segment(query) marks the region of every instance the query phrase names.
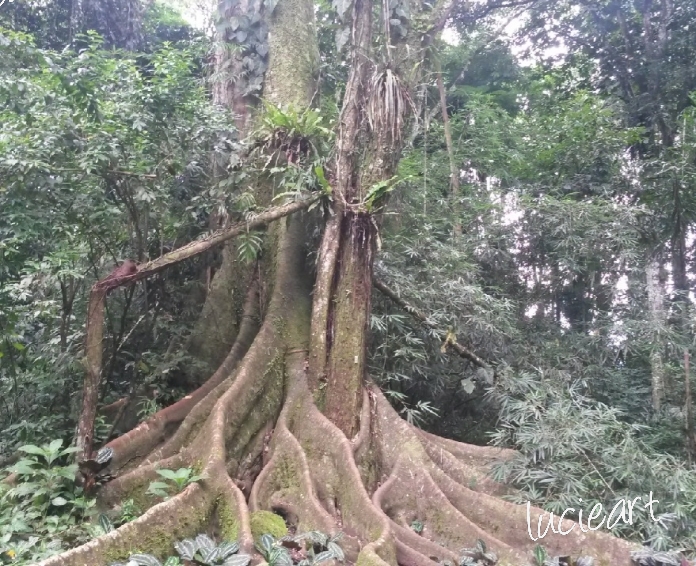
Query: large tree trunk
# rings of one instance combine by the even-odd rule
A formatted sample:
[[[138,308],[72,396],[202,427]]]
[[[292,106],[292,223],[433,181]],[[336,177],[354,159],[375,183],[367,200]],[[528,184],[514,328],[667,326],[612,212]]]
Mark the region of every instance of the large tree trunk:
[[[372,184],[391,175],[396,159],[391,149],[399,142],[392,133],[366,131],[364,110],[370,95],[370,57],[372,1],[355,0],[352,21],[353,55],[339,131],[333,179],[334,214],[328,219],[302,211],[275,222],[270,239],[275,245],[262,272],[272,277],[269,305],[262,314],[258,308],[258,280],[252,279],[236,339],[220,368],[201,388],[109,445],[115,451],[108,470],[117,477],[99,491],[100,504],[109,508],[130,497],[149,510],[139,518],[83,546],[42,562],[42,566],[102,565],[139,550],[166,556],[175,540],[216,528],[226,540],[239,540],[245,552],[254,552],[249,513],[261,509],[273,509],[292,519],[298,530],[343,531],[347,560],[367,566],[433,566],[442,560],[458,561],[457,551],[483,539],[505,564],[526,564],[536,543],[528,536],[526,508],[499,499],[505,489],[486,478],[492,459],[509,457],[510,452],[461,444],[422,432],[401,419],[376,387],[365,378],[365,346],[370,312],[371,274],[377,227],[362,199]],[[271,53],[266,96],[275,102],[306,106],[312,97],[316,46],[313,28],[313,3],[309,0],[281,0],[270,22]],[[631,545],[607,535],[574,529],[566,537],[552,532],[542,542],[551,555],[591,554],[602,564],[629,565]],[[145,493],[158,468],[174,468],[192,466],[205,478],[164,502],[158,503]],[[316,266],[308,264],[310,232],[319,223],[325,223]],[[426,526],[420,536],[409,527],[417,519]],[[532,508],[532,526],[542,511]],[[357,161],[360,154],[370,155],[365,164]],[[575,525],[565,520],[565,531]]]

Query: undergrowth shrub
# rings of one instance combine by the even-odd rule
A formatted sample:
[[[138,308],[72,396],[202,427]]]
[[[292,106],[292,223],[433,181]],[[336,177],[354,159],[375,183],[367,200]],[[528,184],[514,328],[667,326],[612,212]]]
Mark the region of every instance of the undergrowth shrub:
[[[656,502],[653,508],[655,521],[641,502],[633,508],[632,525],[621,521],[611,530],[612,534],[644,543],[655,550],[682,549],[693,553],[696,548],[696,470],[683,460],[655,449],[660,437],[651,427],[631,421],[622,411],[591,399],[587,394],[584,382],[571,380],[564,372],[515,373],[503,371],[489,395],[500,407],[499,426],[491,435],[494,445],[511,447],[518,451],[515,457],[494,467],[493,478],[513,485],[520,491],[509,498],[522,505],[528,501],[558,515],[568,508],[589,510],[599,502],[608,515],[620,499],[640,497],[646,502],[650,493]]]
[[[75,448],[63,448],[63,440],[57,439],[43,446],[27,445],[20,447],[23,457],[1,475],[3,479],[8,472],[16,475],[13,483],[0,483],[0,557],[16,565],[31,564],[66,549],[89,540],[92,536],[88,520],[94,513],[95,500],[86,496],[81,488],[75,485],[76,464],[67,464],[68,456]]]

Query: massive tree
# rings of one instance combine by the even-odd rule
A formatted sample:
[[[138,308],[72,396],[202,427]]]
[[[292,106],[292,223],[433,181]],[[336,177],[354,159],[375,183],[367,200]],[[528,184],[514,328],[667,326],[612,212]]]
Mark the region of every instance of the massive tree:
[[[92,431],[101,364],[101,341],[104,304],[111,289],[138,280],[230,239],[250,227],[267,226],[266,247],[254,268],[235,267],[234,254],[225,255],[203,313],[224,313],[215,351],[226,344],[227,352],[214,374],[198,389],[108,445],[114,451],[108,470],[115,477],[98,492],[101,504],[108,507],[132,497],[151,508],[141,517],[83,546],[41,563],[45,565],[103,565],[137,550],[165,554],[174,540],[211,528],[253,552],[249,513],[263,508],[278,512],[302,530],[344,531],[347,559],[353,563],[421,566],[458,558],[457,550],[483,539],[504,564],[526,564],[535,545],[527,531],[527,509],[502,500],[505,489],[486,478],[490,462],[508,455],[500,450],[463,444],[423,432],[402,420],[366,375],[366,351],[375,255],[378,251],[380,210],[396,169],[413,90],[418,83],[432,38],[441,30],[453,6],[448,3],[402,6],[384,2],[381,11],[369,0],[336,6],[345,26],[338,38],[350,37],[349,74],[320,206],[309,210],[318,197],[312,196],[271,208],[272,175],[259,174],[256,201],[270,206],[265,212],[144,265],[130,266],[95,284],[90,300],[85,364],[87,372],[78,441],[82,461],[92,456]],[[222,6],[222,31],[241,46],[234,53],[220,51],[217,66],[239,71],[216,91],[217,98],[238,112],[240,131],[247,131],[255,113],[250,96],[263,76],[263,97],[272,104],[298,111],[310,107],[317,92],[318,53],[312,0],[281,0],[275,3],[237,2]],[[553,532],[541,541],[552,555],[591,554],[601,564],[630,564],[629,544],[564,521],[565,536]],[[165,502],[154,504],[145,493],[158,468],[195,467],[204,478]],[[291,168],[312,149],[304,139],[279,131],[260,145]],[[408,526],[417,519],[426,526],[420,535]],[[531,508],[533,530],[541,510]],[[202,355],[216,356],[215,352],[201,348]]]

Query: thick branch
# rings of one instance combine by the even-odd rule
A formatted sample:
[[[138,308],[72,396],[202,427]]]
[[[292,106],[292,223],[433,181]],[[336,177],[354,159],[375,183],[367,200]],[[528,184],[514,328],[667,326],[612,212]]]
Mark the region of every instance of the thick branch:
[[[83,390],[82,408],[76,435],[77,461],[89,460],[92,454],[93,433],[102,364],[103,320],[105,299],[108,292],[120,286],[144,279],[192,257],[199,255],[247,230],[264,226],[276,220],[308,207],[319,198],[314,196],[264,211],[248,221],[238,223],[226,229],[217,231],[207,237],[190,243],[141,266],[131,266],[126,275],[119,275],[124,271],[120,269],[108,277],[99,281],[93,285],[90,295],[85,346],[85,357],[84,364],[86,369],[85,384]]]
[[[462,357],[469,360],[479,367],[487,369],[491,369],[491,365],[452,338],[451,335],[439,328],[421,311],[403,299],[393,290],[384,283],[376,278],[373,278],[374,286],[381,292],[399,306],[408,312],[427,327],[437,332],[441,339],[445,342],[456,352]]]
[[[274,221],[307,208],[320,197],[313,195],[312,197],[269,209],[244,222],[239,222],[228,228],[219,230],[204,238],[192,242],[182,247],[172,251],[137,268],[135,273],[119,279],[106,279],[94,284],[107,292],[117,287],[147,278],[172,266],[203,253],[218,245],[223,243],[250,229],[263,227]]]
[[[463,8],[469,11],[467,20],[472,23],[484,18],[499,9],[525,7],[529,8],[538,2],[538,0],[523,0],[495,1],[491,0],[485,3],[477,5],[476,4],[464,3],[460,0],[446,0],[433,9],[434,15],[432,21],[432,25],[423,37],[423,44],[427,45],[431,44],[435,37],[443,30],[447,23],[453,16],[457,10]]]

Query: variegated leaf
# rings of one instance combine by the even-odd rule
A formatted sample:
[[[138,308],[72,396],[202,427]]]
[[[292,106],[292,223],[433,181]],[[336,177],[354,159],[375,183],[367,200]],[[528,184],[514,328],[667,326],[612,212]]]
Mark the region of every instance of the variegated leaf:
[[[139,566],[162,566],[161,562],[157,558],[152,555],[146,554],[135,554],[130,556],[129,562],[135,562]]]
[[[251,556],[244,554],[234,554],[226,559],[223,564],[223,566],[247,566],[251,560]]]
[[[217,548],[219,549],[221,558],[224,559],[228,558],[229,556],[238,552],[239,550],[239,544],[236,542],[224,542]]]
[[[175,549],[182,559],[187,560],[192,560],[198,548],[196,541],[189,539],[185,539],[174,544]]]

